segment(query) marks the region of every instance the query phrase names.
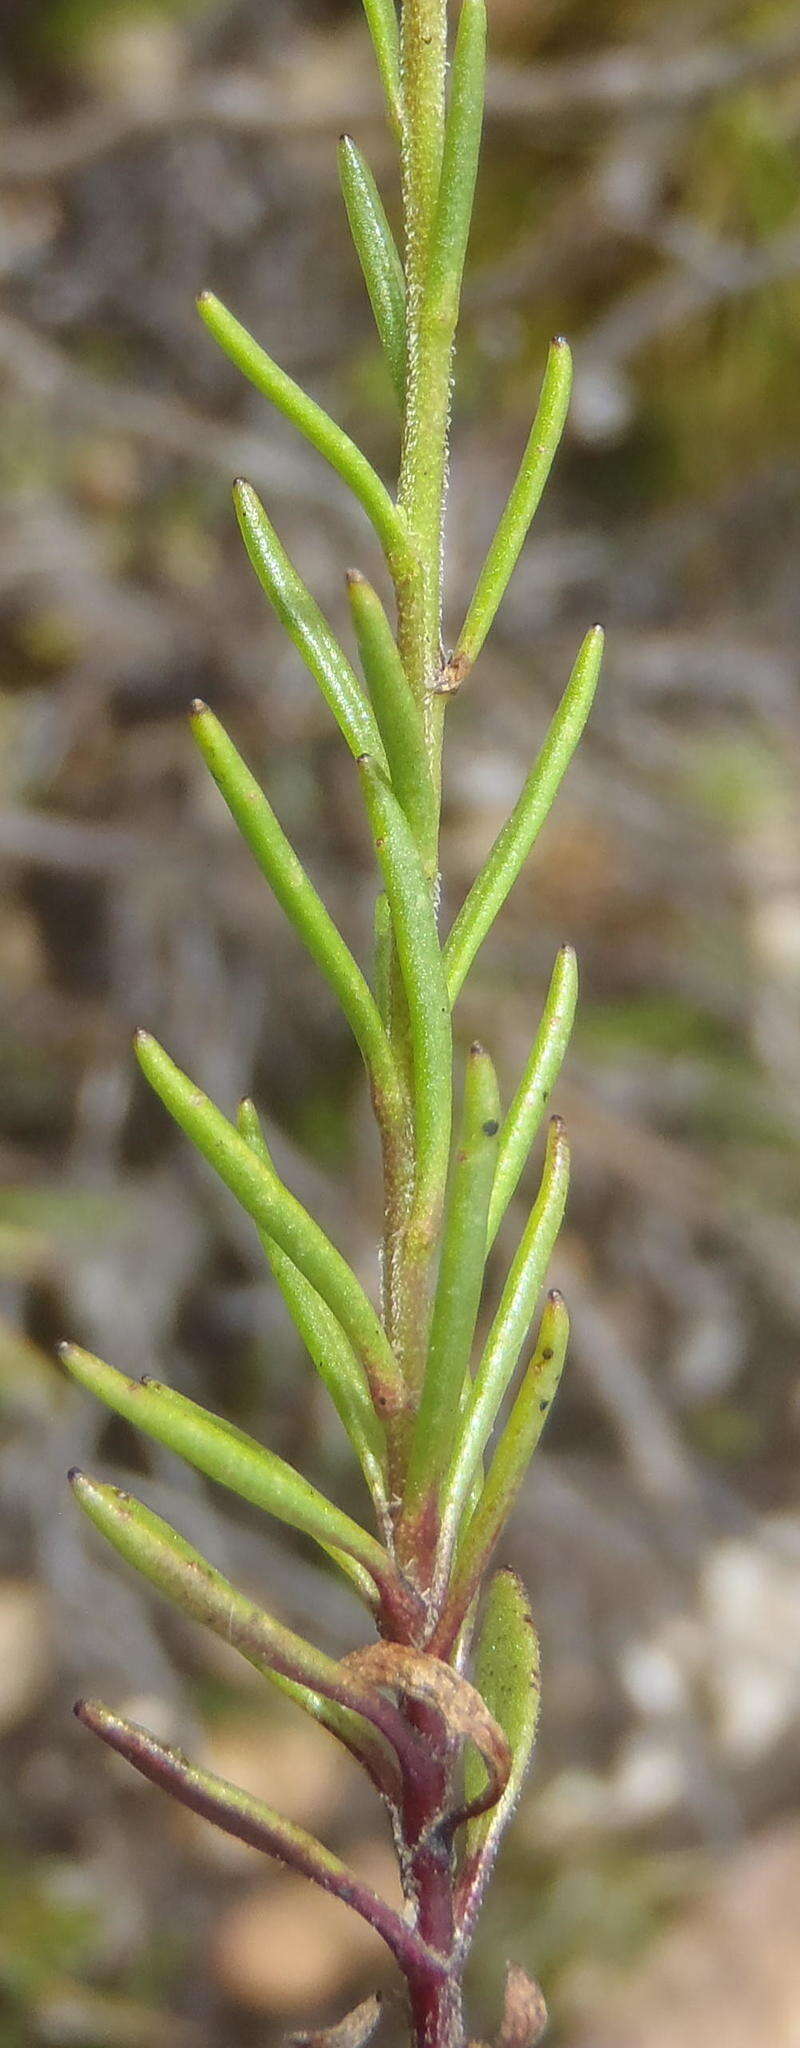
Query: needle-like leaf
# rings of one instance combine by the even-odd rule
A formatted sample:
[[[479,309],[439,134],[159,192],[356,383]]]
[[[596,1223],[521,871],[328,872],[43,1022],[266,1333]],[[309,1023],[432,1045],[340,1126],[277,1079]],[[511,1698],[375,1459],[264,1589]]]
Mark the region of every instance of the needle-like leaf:
[[[359,761],[365,800],[392,916],[394,935],[409,1012],[414,1078],[414,1111],[417,1175],[414,1197],[414,1220],[419,1231],[430,1235],[439,1220],[446,1182],[451,1128],[451,1081],[452,1041],[450,1009],[436,924],[433,895],[407,821],[379,766],[367,756]]]
[[[486,1255],[486,1222],[495,1166],[500,1108],[497,1080],[490,1057],[479,1044],[470,1049],[465,1076],[463,1117],[450,1188],[424,1385],[410,1453],[405,1509],[409,1523],[428,1530],[435,1511],[435,1490],[448,1466],[452,1449],[454,1417],[460,1412],[481,1295]]]
[[[61,1359],[72,1377],[114,1411],[182,1457],[208,1477],[319,1543],[330,1555],[338,1552],[353,1560],[379,1585],[394,1583],[391,1561],[377,1540],[334,1505],[288,1463],[249,1436],[182,1395],[152,1379],[134,1380],[78,1346],[65,1344],[60,1347]]]
[[[537,1346],[499,1441],[480,1497],[459,1546],[450,1601],[459,1621],[467,1611],[511,1511],[532,1456],[540,1438],[561,1378],[569,1335],[569,1319],[563,1297],[555,1289],[550,1293],[541,1321]]]
[[[294,1322],[320,1376],[326,1386],[358,1457],[374,1502],[384,1522],[388,1521],[385,1433],[371,1403],[366,1377],[341,1326],[316,1290],[268,1234],[260,1233],[266,1257]],[[254,1103],[246,1099],[240,1106],[237,1118],[239,1132],[271,1172],[275,1172]]]
[[[356,759],[365,749],[375,752],[383,762],[383,750],[374,716],[350,663],[281,543],[254,489],[241,479],[233,486],[234,505],[247,552],[259,581],[283,626],[305,661]]]
[[[400,41],[399,24],[394,0],[363,0],[364,12],[372,40],[379,72],[385,95],[390,122],[397,139],[402,140],[404,122],[400,76]]]
[[[598,626],[590,630],[581,647],[568,684],[543,745],[510,816],[500,832],[484,866],[472,886],[445,942],[444,956],[451,1001],[455,1001],[472,962],[520,872],[544,822],[586,724],[598,680],[604,642],[603,630]]]
[[[488,1221],[488,1247],[493,1244],[504,1215],[516,1189],[544,1115],[547,1103],[562,1065],[572,1030],[578,993],[578,975],[576,955],[572,946],[563,945],[558,952],[538,1033],[518,1088],[501,1127]]]
[[[449,1557],[457,1535],[464,1504],[477,1466],[488,1441],[525,1339],[566,1206],[569,1176],[569,1154],[562,1118],[551,1118],[541,1187],[511,1267],[487,1341],[463,1420],[459,1428],[456,1447],[445,1490],[442,1545],[445,1558]]]
[[[485,561],[455,652],[445,674],[444,688],[456,689],[473,665],[491,627],[521,551],[548,478],[567,417],[572,383],[572,357],[567,341],[559,335],[551,344],[538,407],[520,468]]]
[[[399,571],[408,562],[409,544],[404,519],[375,470],[347,434],[282,370],[212,292],[206,290],[196,302],[204,323],[236,367],[274,404],[333,467],[362,506],[375,529],[389,564]]]
[[[422,320],[448,335],[448,347],[452,346],[459,310],[463,273],[473,206],[483,119],[487,28],[485,0],[462,0],[451,71],[449,104],[446,118],[441,179],[432,230]]]
[[[465,1862],[459,1880],[457,1905],[463,1928],[463,1940],[467,1943],[504,1832],[518,1799],[534,1747],[540,1704],[540,1662],[538,1641],[525,1589],[515,1573],[505,1570],[494,1575],[488,1590],[476,1662],[475,1682],[490,1711],[507,1738],[512,1756],[511,1772],[499,1802],[491,1811],[473,1820],[468,1827]],[[466,1757],[467,1791],[475,1797],[485,1781],[485,1770],[480,1758]]]
[[[143,1073],[167,1109],[259,1227],[279,1245],[322,1296],[346,1332],[366,1374],[378,1414],[396,1413],[405,1403],[405,1386],[397,1363],[379,1319],[355,1275],[317,1223],[200,1089],[183,1073],[148,1033],[138,1032],[134,1044]]]
[[[438,802],[430,773],[421,711],[409,686],[392,629],[377,593],[357,571],[348,573],[348,593],[363,671],[385,750],[392,787],[408,821],[429,875],[435,877],[438,828]]]
[[[356,1039],[372,1082],[378,1113],[395,1131],[402,1131],[405,1115],[403,1094],[387,1035],[371,990],[282,829],[264,793],[214,714],[198,699],[192,707],[191,725],[194,737],[232,815],[280,905],[335,992]]]
[[[396,1776],[388,1746],[396,1732],[396,1720],[380,1697],[348,1677],[334,1661],[244,1596],[171,1526],[128,1493],[75,1470],[69,1476],[75,1498],[85,1515],[126,1561],[179,1608],[233,1646],[269,1681],[289,1681],[281,1686],[365,1764],[384,1790],[396,1789]]]
[[[402,264],[375,180],[362,153],[351,137],[345,135],[340,139],[338,155],[340,181],[352,237],[360,262],[379,336],[399,403],[403,403],[406,375],[405,279]]]
[[[196,1768],[180,1750],[168,1747],[139,1725],[126,1721],[97,1701],[78,1701],[74,1710],[79,1720],[151,1782],[172,1794],[180,1803],[228,1833],[305,1876],[359,1913],[380,1935],[403,1968],[410,1972],[422,1962],[434,1964],[435,1959],[410,1924],[311,1835],[250,1795],[212,1773]]]

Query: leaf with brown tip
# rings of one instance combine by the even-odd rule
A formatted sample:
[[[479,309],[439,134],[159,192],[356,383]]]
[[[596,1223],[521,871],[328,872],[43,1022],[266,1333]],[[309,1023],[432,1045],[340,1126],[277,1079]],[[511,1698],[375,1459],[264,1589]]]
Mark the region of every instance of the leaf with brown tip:
[[[375,2031],[380,2019],[382,2010],[382,1997],[379,1991],[366,1998],[339,2022],[327,2028],[293,2033],[287,2037],[286,2048],[365,2048]]]
[[[519,1965],[509,1964],[507,1968],[504,2016],[493,2048],[536,2048],[547,2025],[547,2009],[543,1995],[539,1987]]]

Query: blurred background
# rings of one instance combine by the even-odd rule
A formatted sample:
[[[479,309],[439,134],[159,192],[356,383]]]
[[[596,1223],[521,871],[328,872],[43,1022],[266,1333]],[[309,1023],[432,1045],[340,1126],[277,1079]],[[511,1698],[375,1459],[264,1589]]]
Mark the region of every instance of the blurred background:
[[[250,575],[229,502],[231,476],[252,477],[316,595],[344,633],[343,567],[379,574],[370,536],[333,477],[217,356],[192,307],[195,290],[210,284],[394,475],[397,425],[338,198],[334,140],[347,125],[367,148],[396,217],[396,173],[355,0],[9,0],[2,28],[0,434],[0,1141],[0,1740],[8,1788],[0,1828],[0,2042],[3,2048],[266,2048],[294,2024],[331,2019],[386,1977],[382,1950],[343,1910],[182,1816],[91,1744],[69,1713],[76,1691],[98,1692],[290,1811],[387,1888],[394,1880],[383,1818],[324,1736],[276,1709],[245,1671],[157,1604],[81,1525],[65,1498],[68,1465],[127,1475],[223,1568],[335,1653],[353,1645],[360,1617],[307,1550],[230,1503],[67,1388],[52,1355],[66,1333],[135,1373],[152,1369],[263,1436],[355,1512],[362,1506],[343,1440],[266,1279],[253,1233],[138,1083],[129,1032],[143,1021],[227,1108],[251,1091],[269,1120],[282,1170],[373,1282],[376,1159],[355,1050],[323,984],[268,899],[194,753],[183,714],[198,691],[221,712],[361,957],[368,946],[375,886],[345,750]],[[573,940],[582,962],[581,1018],[557,1101],[573,1131],[575,1187],[554,1273],[575,1316],[570,1371],[505,1552],[532,1588],[547,1679],[538,1763],[483,1920],[472,1980],[475,2027],[493,2029],[508,1955],[544,1979],[554,2048],[691,2048],[800,2041],[800,1528],[796,1359],[800,1329],[800,712],[797,683],[800,511],[800,23],[792,0],[490,0],[493,66],[460,359],[449,519],[448,620],[455,631],[526,435],[551,332],[575,341],[572,425],[544,506],[479,670],[450,711],[444,845],[446,914],[454,911],[517,790],[590,622],[610,632],[601,699],[556,811],[462,998],[458,1032],[487,1038],[510,1094],[529,1046],[558,943]],[[536,1160],[497,1256],[498,1279],[536,1179]]]

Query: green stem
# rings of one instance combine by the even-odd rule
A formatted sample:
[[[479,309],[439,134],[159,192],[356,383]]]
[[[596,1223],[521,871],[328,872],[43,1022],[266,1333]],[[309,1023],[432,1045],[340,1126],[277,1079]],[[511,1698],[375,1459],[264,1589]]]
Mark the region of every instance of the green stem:
[[[486,23],[484,0],[463,0],[454,56],[451,93],[446,125],[443,121],[443,59],[446,12],[437,0],[406,0],[403,43],[408,119],[406,177],[408,385],[400,497],[422,566],[422,587],[417,608],[400,612],[400,634],[410,683],[424,703],[441,670],[441,565],[453,349],[480,144],[484,90]],[[428,741],[434,773],[438,780],[442,726],[441,707],[427,702]]]
[[[449,372],[432,388],[429,363],[423,362],[422,312],[431,234],[439,189],[444,139],[446,49],[446,0],[404,0],[401,33],[401,74],[405,113],[403,161],[403,193],[405,236],[407,378],[399,501],[414,537],[421,566],[421,577],[398,592],[399,641],[409,683],[421,705],[440,665],[440,569],[442,545],[444,468],[449,398]],[[441,476],[438,504],[430,482],[433,472]],[[437,718],[439,746],[442,720],[440,712]],[[431,744],[432,762],[440,749]]]

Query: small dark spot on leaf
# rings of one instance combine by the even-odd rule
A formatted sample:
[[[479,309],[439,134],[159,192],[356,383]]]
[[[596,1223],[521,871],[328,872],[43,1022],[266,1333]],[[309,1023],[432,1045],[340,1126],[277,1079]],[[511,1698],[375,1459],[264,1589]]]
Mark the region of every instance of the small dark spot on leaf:
[[[484,1123],[483,1128],[484,1135],[491,1137],[497,1134],[499,1127],[499,1123],[497,1119],[489,1119]]]
[[[549,1401],[547,1398],[543,1398],[539,1403],[541,1413],[545,1413],[549,1405]]]
[[[544,1347],[541,1356],[544,1361],[550,1361],[553,1357],[553,1347]]]

